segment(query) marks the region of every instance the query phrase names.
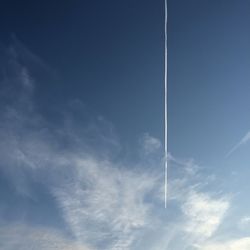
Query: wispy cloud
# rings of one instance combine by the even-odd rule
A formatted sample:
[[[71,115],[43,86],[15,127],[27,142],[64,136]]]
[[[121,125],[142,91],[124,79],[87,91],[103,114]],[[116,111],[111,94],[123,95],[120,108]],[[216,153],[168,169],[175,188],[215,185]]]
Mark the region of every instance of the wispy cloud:
[[[150,136],[147,132],[142,138],[141,143],[142,141],[142,145],[144,152],[144,153],[148,154],[153,153],[157,151],[161,148],[161,144],[160,140],[152,136]]]
[[[146,133],[140,140],[140,147],[148,161],[143,160],[135,162],[121,160],[117,159],[117,147],[122,148],[121,144],[114,134],[112,125],[103,118],[99,117],[95,121],[77,120],[66,112],[61,115],[59,124],[48,120],[38,112],[32,97],[35,86],[35,81],[26,66],[17,61],[15,65],[15,79],[6,79],[9,83],[13,82],[19,91],[14,88],[11,94],[18,98],[11,99],[1,108],[0,131],[0,171],[4,173],[10,185],[14,186],[18,196],[30,197],[38,195],[33,191],[33,181],[45,187],[52,199],[56,202],[58,213],[62,218],[69,233],[66,237],[60,227],[45,227],[39,224],[26,224],[22,220],[19,225],[7,224],[0,212],[0,246],[6,250],[23,249],[33,248],[39,250],[61,249],[84,250],[167,250],[195,248],[205,250],[220,249],[221,244],[213,240],[232,205],[230,198],[225,194],[216,194],[210,190],[211,179],[202,175],[201,167],[192,160],[181,160],[169,155],[169,162],[171,169],[171,176],[169,184],[169,205],[168,210],[164,210],[163,177],[163,159],[158,155],[162,153],[160,140]],[[246,246],[248,238],[225,242],[226,246]]]
[[[102,249],[130,249],[133,240],[138,230],[148,228],[153,221],[152,212],[150,212],[152,204],[145,201],[146,195],[153,190],[156,184],[156,179],[146,174],[121,168],[118,168],[108,161],[101,161],[94,158],[81,158],[75,157],[72,162],[76,168],[75,174],[72,180],[67,183],[63,183],[63,186],[55,189],[54,193],[63,211],[66,220],[79,241],[85,241],[90,242],[97,247],[102,244]]]
[[[137,235],[141,233],[141,229],[145,230],[153,224],[154,217],[152,211],[153,205],[152,201],[147,200],[158,184],[158,176],[142,172],[135,163],[131,166],[125,166],[121,162],[113,161],[109,151],[114,154],[113,147],[119,145],[112,133],[112,126],[107,123],[104,118],[98,117],[95,124],[85,123],[83,128],[76,126],[73,118],[64,112],[62,125],[56,127],[38,113],[32,98],[35,86],[31,75],[27,68],[19,63],[16,54],[12,59],[15,63],[15,85],[11,92],[18,97],[4,105],[0,122],[0,154],[2,159],[0,168],[9,178],[19,195],[30,197],[33,193],[30,177],[48,188],[51,194],[56,200],[58,204],[59,211],[72,235],[80,246],[88,244],[96,249],[130,249],[134,243]],[[159,140],[147,134],[142,146],[147,150],[154,151],[159,148]],[[7,229],[4,242],[6,249],[11,249],[16,239],[11,246]],[[36,241],[37,237],[35,234],[30,234],[31,240]],[[41,173],[49,177],[44,179],[38,178]],[[5,81],[12,81],[12,75],[7,77]],[[18,236],[11,234],[14,238]]]
[[[210,241],[218,232],[232,206],[231,198],[229,195],[215,192],[212,192],[211,185],[215,185],[213,176],[204,176],[202,173],[202,169],[192,158],[191,160],[179,159],[169,154],[169,163],[171,169],[175,169],[174,173],[171,177],[169,184],[169,211],[167,212],[171,214],[166,223],[167,227],[161,226],[165,232],[164,240],[162,238],[160,245],[155,244],[156,249],[197,249],[198,246]],[[172,215],[172,208],[176,212]],[[160,248],[164,246],[166,248]]]
[[[229,203],[228,199],[224,198],[213,198],[209,195],[205,193],[200,193],[192,191],[189,195],[186,201],[182,206],[183,213],[187,216],[187,221],[184,227],[184,230],[200,239],[205,239],[210,237],[216,230],[221,223],[229,207]]]

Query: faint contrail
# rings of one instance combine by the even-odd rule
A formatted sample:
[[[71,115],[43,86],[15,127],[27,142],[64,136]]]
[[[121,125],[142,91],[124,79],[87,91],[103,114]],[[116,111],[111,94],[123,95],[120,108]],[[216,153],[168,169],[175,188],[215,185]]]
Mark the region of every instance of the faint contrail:
[[[165,75],[164,79],[165,87],[165,98],[164,96],[165,109],[164,107],[165,112],[164,117],[165,115],[164,134],[165,132],[164,141],[164,157],[165,175],[165,209],[167,206],[167,199],[168,175],[168,161],[167,157],[168,151],[168,130],[167,121],[168,123],[167,114],[167,80],[168,76],[167,65],[167,23],[168,19],[167,14],[167,0],[163,0],[165,1],[165,22],[164,41],[164,52],[165,50],[164,57],[164,67]]]
[[[245,144],[250,141],[250,130],[240,141],[239,143],[238,143],[227,153],[226,158],[228,157],[242,145]]]

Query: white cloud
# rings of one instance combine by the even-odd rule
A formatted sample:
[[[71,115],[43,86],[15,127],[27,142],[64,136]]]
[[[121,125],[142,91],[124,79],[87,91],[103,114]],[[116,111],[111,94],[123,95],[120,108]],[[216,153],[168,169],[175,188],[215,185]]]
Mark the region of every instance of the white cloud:
[[[189,233],[199,238],[208,238],[213,235],[216,230],[221,223],[223,218],[229,207],[229,201],[224,198],[220,199],[213,198],[209,195],[205,193],[200,193],[193,191],[188,195],[187,201],[182,205],[182,210],[184,214],[185,214],[187,218],[187,222],[184,226],[184,230]]]
[[[93,158],[75,158],[73,163],[76,167],[76,171],[72,182],[66,183],[54,192],[57,199],[64,212],[65,218],[69,226],[78,239],[90,242],[95,245],[105,241],[107,249],[130,249],[132,243],[135,235],[139,229],[144,229],[150,226],[152,216],[149,212],[151,207],[150,203],[145,202],[145,196],[156,186],[156,180],[151,176],[122,168],[115,167],[111,162],[98,160]]]
[[[183,160],[177,159],[172,156],[169,159],[169,164],[170,168],[175,170],[175,175],[169,180],[169,193],[168,212],[172,215],[173,208],[176,212],[173,215],[169,217],[165,224],[160,225],[161,230],[157,231],[158,235],[157,239],[153,247],[148,249],[162,249],[166,250],[173,249],[193,249],[199,244],[203,245],[217,234],[227,214],[232,205],[230,197],[224,194],[217,195],[212,193],[209,187],[214,179],[209,176],[203,176],[200,172],[201,168],[192,160]]]

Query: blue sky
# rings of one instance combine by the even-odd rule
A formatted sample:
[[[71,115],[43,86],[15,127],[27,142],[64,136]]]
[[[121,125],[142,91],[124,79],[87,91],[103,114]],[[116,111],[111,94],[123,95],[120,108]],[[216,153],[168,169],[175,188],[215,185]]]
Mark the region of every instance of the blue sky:
[[[249,93],[250,67],[249,46],[250,1],[222,0],[168,0],[168,94],[169,162],[168,207],[164,209],[164,140],[164,1],[153,0],[143,1],[74,1],[4,1],[0,16],[0,188],[0,248],[6,250],[22,249],[49,250],[190,250],[248,250],[250,246],[250,234],[249,171],[248,167],[250,142]]]

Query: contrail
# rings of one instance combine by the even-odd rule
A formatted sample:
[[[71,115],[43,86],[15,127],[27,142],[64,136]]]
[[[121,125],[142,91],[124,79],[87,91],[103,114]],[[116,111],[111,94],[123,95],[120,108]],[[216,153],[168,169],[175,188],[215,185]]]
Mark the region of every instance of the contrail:
[[[167,23],[168,19],[167,14],[167,0],[164,0],[165,8],[165,20],[164,43],[164,67],[165,75],[164,79],[165,91],[164,104],[165,102],[164,114],[165,118],[164,123],[164,156],[165,174],[165,209],[167,206],[167,199],[168,175],[168,163],[167,159],[168,149],[168,132],[167,121],[168,123],[167,114],[167,80],[168,76],[167,65]]]
[[[239,143],[238,143],[227,153],[226,158],[228,157],[241,146],[245,144],[250,141],[250,130],[247,134],[246,132],[246,135],[241,139]]]

